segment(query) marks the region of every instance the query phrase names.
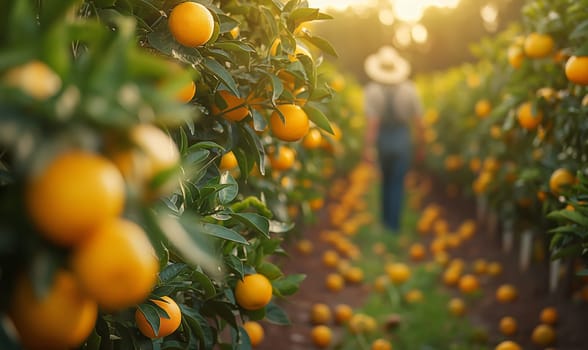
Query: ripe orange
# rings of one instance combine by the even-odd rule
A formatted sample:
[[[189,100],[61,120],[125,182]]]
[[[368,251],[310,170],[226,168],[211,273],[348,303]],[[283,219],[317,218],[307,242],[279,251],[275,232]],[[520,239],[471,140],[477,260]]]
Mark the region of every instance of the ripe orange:
[[[339,291],[344,287],[345,283],[344,279],[340,274],[336,273],[329,273],[326,278],[326,285],[327,289],[333,292],[337,292]]]
[[[270,151],[269,159],[272,169],[279,171],[289,170],[294,164],[296,159],[296,155],[295,151],[291,148],[286,146],[280,146],[277,151]]]
[[[309,206],[311,210],[316,211],[320,210],[324,205],[324,199],[320,197],[318,197],[310,200],[309,201]]]
[[[540,316],[540,321],[545,324],[552,325],[553,325],[557,322],[558,318],[558,313],[556,308],[552,307],[546,307],[541,311]]]
[[[118,310],[140,303],[147,298],[156,282],[159,268],[157,257],[149,240],[142,228],[133,222],[122,218],[115,218],[107,221],[93,230],[87,238],[77,245],[71,256],[71,265],[76,276],[84,290],[97,301],[100,306],[109,311]]]
[[[310,319],[313,324],[326,324],[330,322],[332,318],[331,311],[330,307],[326,304],[322,303],[313,304],[311,308]]]
[[[522,350],[522,348],[516,343],[512,341],[504,341],[500,343],[499,343],[495,349],[496,350]]]
[[[521,127],[528,130],[533,130],[541,123],[543,116],[542,112],[538,109],[536,114],[533,114],[531,102],[525,102],[518,107],[517,114],[517,119]]]
[[[37,100],[45,100],[53,96],[61,89],[62,83],[61,79],[48,65],[40,61],[34,60],[11,69],[5,74],[4,79],[7,85],[17,88],[21,90]]]
[[[314,344],[320,348],[325,348],[329,346],[331,342],[332,337],[332,333],[330,328],[324,325],[319,325],[312,328],[311,333],[311,338]]]
[[[374,289],[378,292],[384,292],[386,289],[389,283],[389,279],[388,276],[384,275],[380,275],[382,276],[378,276],[374,282]]]
[[[424,296],[421,290],[417,289],[411,289],[411,290],[407,292],[404,296],[404,300],[405,299],[407,303],[412,304],[418,303],[422,301],[424,297]]]
[[[549,181],[549,185],[552,192],[556,194],[560,193],[564,188],[566,186],[572,185],[576,180],[576,178],[572,172],[564,168],[559,168],[554,171],[551,176]]]
[[[531,58],[541,58],[549,56],[553,50],[555,44],[553,39],[550,35],[537,33],[535,32],[530,34],[525,38],[524,45],[524,51],[527,56]]]
[[[517,288],[512,285],[508,284],[504,284],[500,286],[499,286],[497,290],[496,291],[496,298],[499,302],[504,303],[510,302],[514,301],[517,297],[518,293],[517,292]]]
[[[454,286],[455,285],[459,282],[461,274],[461,269],[452,267],[449,267],[444,271],[443,276],[443,281],[446,285],[450,286]]]
[[[244,328],[250,340],[251,345],[254,347],[258,346],[263,340],[264,336],[264,332],[263,328],[258,322],[254,321],[248,321],[243,324],[243,328]]]
[[[512,46],[508,48],[507,55],[508,61],[511,66],[516,69],[520,68],[523,62],[524,58],[524,54],[522,48],[518,46]]]
[[[462,316],[465,312],[465,304],[463,300],[459,298],[452,298],[449,302],[448,304],[448,308],[451,314],[455,316]]]
[[[402,263],[394,263],[386,266],[386,271],[391,282],[396,285],[400,285],[407,281],[410,277],[411,273],[409,267]]]
[[[151,301],[162,309],[167,313],[168,317],[162,316],[159,317],[160,321],[160,326],[157,335],[155,333],[144,314],[139,308],[136,309],[135,314],[135,321],[141,333],[147,337],[153,339],[165,337],[175,332],[180,326],[182,317],[180,308],[176,302],[168,296],[162,296],[162,300],[152,299]]]
[[[14,286],[13,295],[9,305],[10,309],[9,314],[25,348],[30,349],[40,349],[71,348],[80,346],[93,330],[97,318],[98,308],[96,302],[83,293],[72,274],[64,270],[60,270],[55,274],[52,286],[44,296],[36,295],[30,279],[26,276],[19,276]]]
[[[516,321],[513,317],[507,316],[500,319],[499,324],[499,328],[502,333],[506,336],[511,336],[515,334],[517,330],[517,323]]]
[[[194,2],[186,1],[175,6],[170,13],[168,23],[170,31],[177,42],[188,47],[197,47],[205,44],[211,39],[214,29],[214,19],[210,11],[204,6]]]
[[[353,311],[351,307],[349,305],[345,304],[337,304],[334,309],[335,319],[336,323],[341,324],[343,324],[349,321],[353,315]]]
[[[220,161],[219,168],[221,171],[230,170],[234,169],[234,168],[238,167],[238,162],[236,158],[236,157],[232,151],[230,151],[224,154],[223,154]]]
[[[313,149],[320,148],[320,147],[322,143],[322,136],[321,132],[317,129],[313,128],[309,130],[307,134],[304,138],[302,142],[303,147],[307,149]]]
[[[176,96],[177,100],[180,102],[186,103],[190,102],[193,98],[196,92],[196,84],[192,81],[189,82],[189,83],[185,85],[182,89],[179,90]]]
[[[349,268],[345,270],[344,275],[344,277],[347,282],[354,283],[358,283],[362,282],[364,277],[364,273],[362,269],[358,267],[354,266]]]
[[[498,262],[490,262],[487,267],[487,273],[492,276],[497,276],[501,274],[502,272],[502,265]]]
[[[392,350],[392,346],[390,342],[389,341],[382,338],[378,338],[373,341],[371,346],[371,350]]]
[[[257,310],[263,308],[271,301],[273,290],[272,286],[269,280],[263,275],[257,273],[255,274],[246,275],[243,280],[238,281],[235,288],[235,297],[238,304],[243,308],[247,310]]]
[[[270,117],[270,127],[273,134],[279,139],[285,141],[296,141],[301,139],[308,133],[309,127],[309,121],[308,117],[302,108],[294,104],[285,104],[277,106],[277,111],[273,112]],[[278,111],[283,115],[284,121],[283,120]]]
[[[112,157],[124,176],[129,181],[135,181],[143,185],[147,184],[158,174],[165,171],[168,171],[178,165],[180,159],[180,155],[177,146],[171,137],[166,133],[154,125],[146,124],[141,124],[132,128],[129,132],[129,139],[136,148],[117,152]]]
[[[45,236],[54,242],[61,245],[74,245],[90,233],[92,229],[103,222],[119,215],[123,210],[125,199],[125,185],[124,180],[120,172],[113,163],[100,155],[81,150],[68,152],[57,156],[43,169],[38,174],[34,174],[27,185],[26,202],[29,214],[36,225]]]
[[[410,258],[414,261],[420,261],[424,259],[426,254],[426,249],[422,244],[418,243],[415,243],[410,246],[409,250],[409,254]]]
[[[218,90],[217,92],[225,103],[225,107],[223,108],[215,104],[212,105],[211,110],[214,115],[220,115],[226,119],[232,121],[241,121],[249,115],[249,110],[246,104],[246,100],[231,93],[231,92],[224,90]]]
[[[475,105],[475,111],[476,115],[480,118],[484,118],[490,114],[492,107],[489,101],[485,99],[483,99],[478,101]]]
[[[459,289],[464,293],[469,294],[475,292],[479,290],[479,283],[477,279],[474,275],[469,274],[465,274],[467,275],[462,276],[459,281]]]
[[[531,336],[531,340],[537,345],[542,346],[540,347],[545,347],[555,342],[556,336],[555,330],[549,325],[543,324],[539,324],[541,325],[536,326],[533,331]]]
[[[297,242],[296,247],[299,252],[304,255],[307,255],[311,253],[313,249],[313,244],[310,240],[306,239],[302,239]]]
[[[323,253],[322,260],[324,265],[328,267],[336,267],[339,261],[339,256],[337,252],[333,250],[328,250]]]
[[[576,84],[581,85],[588,85],[588,56],[571,56],[567,61],[565,67],[565,73],[568,80]]]

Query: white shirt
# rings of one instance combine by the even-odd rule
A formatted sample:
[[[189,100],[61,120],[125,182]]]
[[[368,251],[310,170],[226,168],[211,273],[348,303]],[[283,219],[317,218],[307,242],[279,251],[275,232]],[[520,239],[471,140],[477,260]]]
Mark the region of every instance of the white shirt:
[[[414,85],[411,81],[407,80],[396,85],[393,100],[393,104],[398,118],[407,122],[412,118],[418,118],[423,114],[423,109],[416,89]],[[384,89],[385,85],[380,84],[373,82],[369,82],[364,89],[364,105],[365,113],[368,118],[381,118],[386,108],[386,97]]]

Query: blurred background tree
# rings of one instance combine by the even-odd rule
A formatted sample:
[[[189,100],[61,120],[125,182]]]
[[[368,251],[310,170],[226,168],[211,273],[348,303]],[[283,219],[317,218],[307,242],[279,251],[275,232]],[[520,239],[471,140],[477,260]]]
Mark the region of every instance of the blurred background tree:
[[[408,59],[412,62],[414,75],[444,69],[465,62],[473,61],[475,57],[471,53],[470,46],[484,37],[500,31],[520,19],[523,0],[450,0],[444,1],[408,0],[377,0],[372,2],[346,1],[353,5],[345,9],[341,6],[325,8],[326,12],[334,16],[334,20],[313,23],[313,30],[330,41],[339,52],[339,58],[334,62],[345,71],[352,72],[362,84],[367,80],[363,70],[363,60],[384,44],[394,45]],[[425,7],[427,3],[447,4],[444,7],[431,6]],[[321,5],[321,1],[311,1],[311,5]]]

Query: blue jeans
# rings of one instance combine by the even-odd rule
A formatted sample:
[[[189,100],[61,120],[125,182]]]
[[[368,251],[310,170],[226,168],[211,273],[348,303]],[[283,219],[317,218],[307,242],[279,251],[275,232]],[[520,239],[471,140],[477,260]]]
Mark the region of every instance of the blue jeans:
[[[379,147],[379,162],[381,170],[381,200],[382,220],[385,226],[394,231],[399,231],[404,197],[404,178],[409,169],[411,161],[411,147],[409,130],[408,129],[401,131],[397,131],[392,135],[381,134],[380,137],[396,137],[395,141],[399,143],[397,149]],[[407,140],[400,146],[400,139]]]

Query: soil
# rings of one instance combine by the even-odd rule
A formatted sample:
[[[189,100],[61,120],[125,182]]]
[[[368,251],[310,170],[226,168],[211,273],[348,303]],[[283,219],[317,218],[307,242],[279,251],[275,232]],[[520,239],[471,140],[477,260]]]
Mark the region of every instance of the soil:
[[[452,257],[462,257],[467,263],[482,258],[488,261],[496,261],[502,263],[503,271],[499,277],[481,278],[482,296],[471,304],[466,316],[472,323],[485,331],[490,349],[506,338],[498,330],[499,319],[508,315],[517,319],[518,329],[516,334],[508,338],[515,341],[526,350],[544,349],[532,343],[530,339],[533,329],[540,323],[539,316],[541,309],[547,306],[553,306],[558,310],[559,319],[555,327],[557,339],[552,349],[565,350],[579,350],[588,349],[588,333],[585,328],[588,323],[588,302],[580,300],[570,287],[571,269],[563,269],[561,283],[557,290],[550,292],[548,286],[549,259],[533,261],[524,272],[519,266],[518,241],[509,253],[503,251],[499,233],[500,227],[495,230],[486,222],[477,220],[478,229],[474,237],[450,252]],[[292,322],[291,326],[276,326],[264,322],[265,340],[256,348],[261,350],[278,349],[300,350],[314,348],[309,336],[312,326],[309,320],[309,312],[312,305],[319,302],[325,303],[332,307],[342,302],[353,307],[360,307],[370,291],[367,285],[355,285],[347,286],[337,293],[327,292],[324,282],[326,275],[331,271],[321,263],[321,252],[327,249],[327,244],[318,239],[319,232],[328,227],[326,212],[322,212],[318,224],[306,229],[303,236],[314,243],[314,253],[303,256],[295,250],[293,245],[285,246],[291,255],[290,259],[280,262],[285,273],[302,273],[308,275],[298,293],[279,303],[288,314]],[[474,200],[459,195],[447,196],[444,184],[434,181],[432,190],[423,202],[423,206],[429,203],[436,203],[445,208],[443,214],[451,227],[456,227],[466,219],[476,219],[476,206]],[[495,297],[495,292],[498,286],[507,283],[512,284],[518,289],[518,299],[511,303],[498,303]],[[341,327],[333,327],[334,342],[341,338]],[[458,291],[446,289],[451,293],[458,295]],[[449,288],[439,284],[440,288]]]

